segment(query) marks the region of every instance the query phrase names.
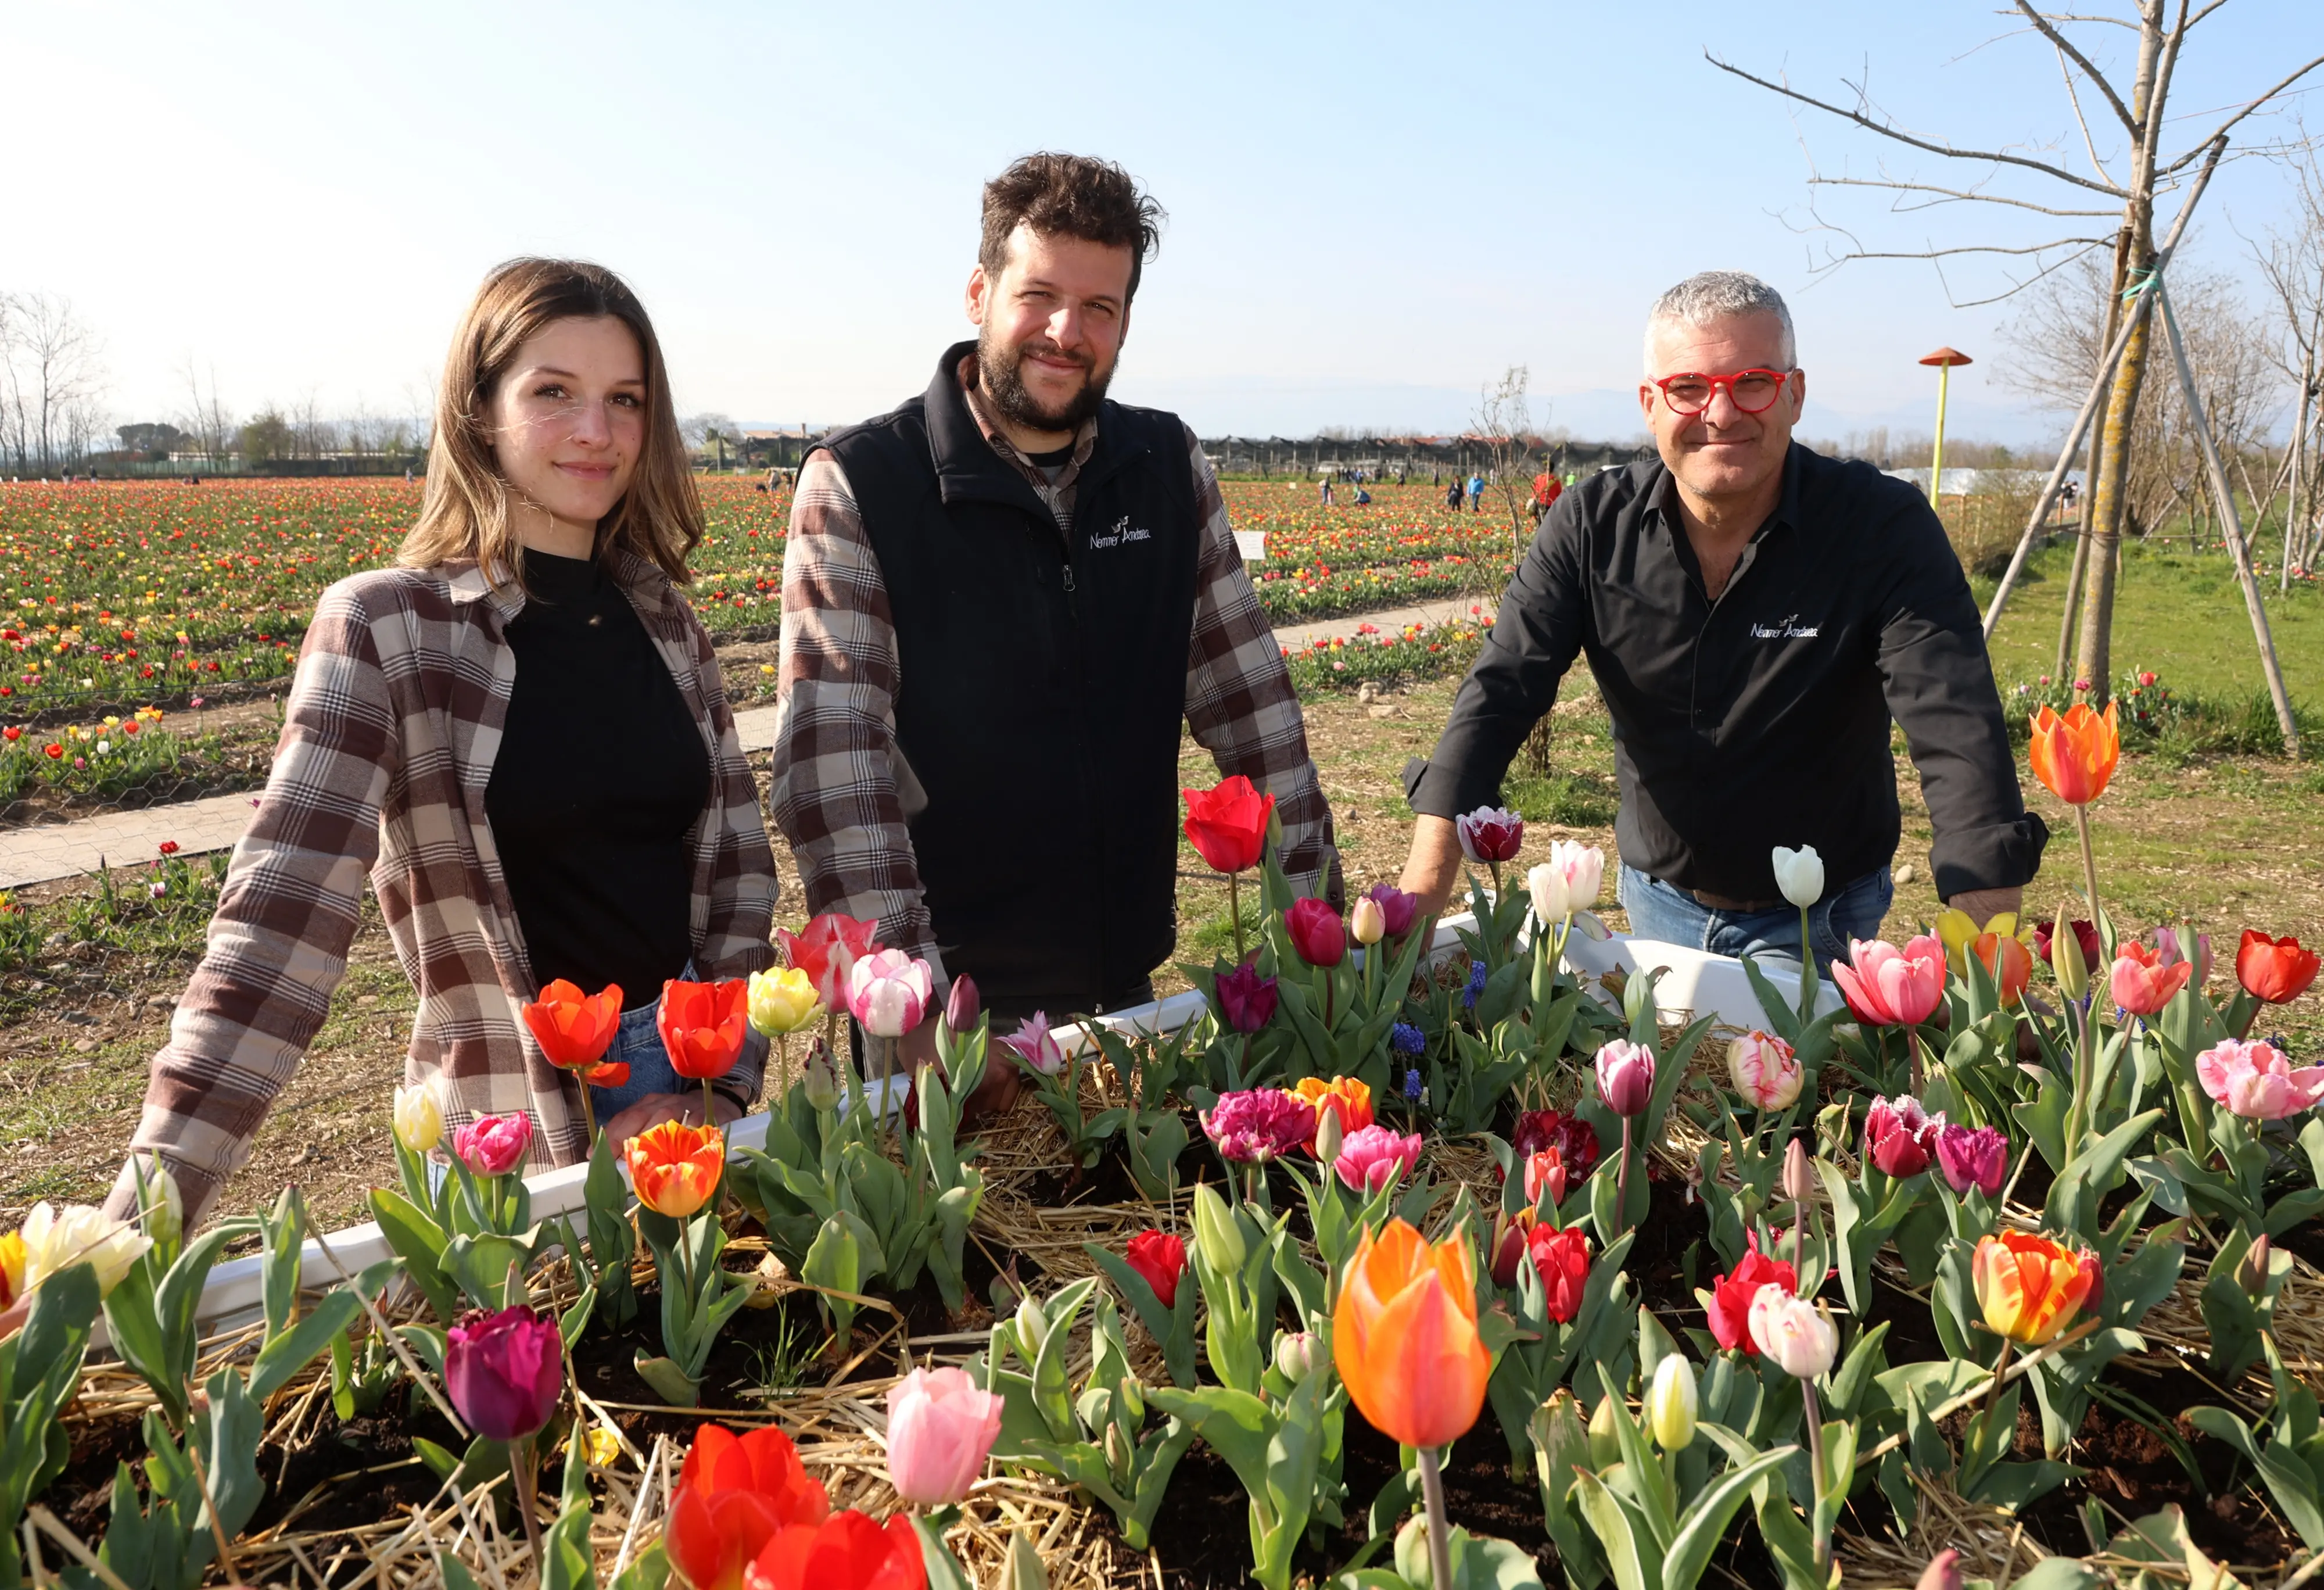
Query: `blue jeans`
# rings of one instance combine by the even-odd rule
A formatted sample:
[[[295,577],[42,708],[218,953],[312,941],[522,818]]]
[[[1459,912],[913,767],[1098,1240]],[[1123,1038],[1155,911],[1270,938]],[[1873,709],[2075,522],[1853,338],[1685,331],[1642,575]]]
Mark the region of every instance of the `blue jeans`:
[[[1787,904],[1762,911],[1727,911],[1706,906],[1683,889],[1624,864],[1618,883],[1618,899],[1629,914],[1632,936],[1736,957],[1748,954],[1761,961],[1784,961],[1796,969],[1801,960],[1799,910]],[[1820,973],[1827,973],[1831,960],[1848,957],[1849,938],[1876,938],[1895,892],[1889,869],[1884,866],[1826,895],[1808,911],[1810,938]]]
[[[591,1104],[598,1122],[606,1122],[629,1106],[651,1095],[700,1092],[700,1083],[677,1075],[657,1027],[659,1002],[623,1013],[615,1035],[603,1058],[605,1063],[626,1062],[631,1068],[628,1080],[618,1086],[590,1086]]]

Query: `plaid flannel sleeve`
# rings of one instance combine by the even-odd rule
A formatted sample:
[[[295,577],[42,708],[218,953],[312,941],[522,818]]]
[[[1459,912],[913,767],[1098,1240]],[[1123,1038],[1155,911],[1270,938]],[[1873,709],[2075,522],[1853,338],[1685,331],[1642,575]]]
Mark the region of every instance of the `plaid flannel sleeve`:
[[[326,1019],[356,927],[363,882],[379,849],[379,815],[394,775],[400,745],[394,707],[368,615],[358,597],[336,587],[326,593],[304,643],[270,776],[253,821],[235,850],[199,964],[173,1017],[170,1040],[155,1058],[132,1152],[161,1157],[179,1179],[189,1228],[247,1153],[263,1119]]]
[[[800,868],[810,912],[837,911],[880,923],[882,942],[927,960],[940,986],[946,981],[899,796],[893,716],[900,670],[891,615],[882,575],[842,467],[829,453],[816,453],[803,466],[794,498],[782,579],[782,622],[773,799],[776,819]]]
[[[1242,773],[1261,791],[1274,794],[1283,827],[1282,864],[1294,888],[1341,902],[1343,887],[1329,809],[1305,741],[1304,719],[1283,656],[1240,556],[1213,469],[1190,428],[1187,435],[1204,530],[1186,681],[1185,711],[1189,727],[1224,777]]]

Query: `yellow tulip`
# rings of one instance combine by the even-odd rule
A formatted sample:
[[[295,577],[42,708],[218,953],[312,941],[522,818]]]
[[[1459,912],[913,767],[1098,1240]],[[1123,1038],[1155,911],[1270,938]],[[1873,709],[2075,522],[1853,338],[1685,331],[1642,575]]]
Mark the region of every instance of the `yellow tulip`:
[[[804,1030],[824,1013],[813,978],[802,968],[773,968],[750,975],[748,994],[749,1018],[752,1027],[764,1036],[772,1037]]]

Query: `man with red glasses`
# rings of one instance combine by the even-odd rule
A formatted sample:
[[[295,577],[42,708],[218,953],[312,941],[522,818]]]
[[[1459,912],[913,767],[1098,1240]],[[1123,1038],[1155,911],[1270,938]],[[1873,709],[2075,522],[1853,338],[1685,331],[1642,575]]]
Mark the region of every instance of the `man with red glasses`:
[[[1773,848],[1814,846],[1828,883],[1811,912],[1810,948],[1821,966],[1879,931],[1902,824],[1888,726],[1903,726],[1932,823],[1931,869],[1939,894],[1979,921],[2018,907],[2048,836],[2041,817],[2025,809],[1975,605],[1961,568],[1924,495],[1865,464],[1825,458],[1791,440],[1806,393],[1787,308],[1772,287],[1738,272],[1692,276],[1664,295],[1649,316],[1639,401],[1660,456],[1578,485],[1545,516],[1430,761],[1406,773],[1418,826],[1401,883],[1434,909],[1448,898],[1462,864],[1453,818],[1498,800],[1506,768],[1577,657],[1586,655],[1613,725],[1619,783],[1620,895],[1636,935],[1725,953],[1799,960],[1800,914],[1775,884]]]

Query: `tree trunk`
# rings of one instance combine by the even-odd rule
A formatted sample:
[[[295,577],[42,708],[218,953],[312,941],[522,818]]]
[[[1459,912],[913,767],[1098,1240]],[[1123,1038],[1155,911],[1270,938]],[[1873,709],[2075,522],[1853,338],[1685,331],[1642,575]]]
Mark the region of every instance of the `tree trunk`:
[[[2104,453],[2094,507],[2092,541],[2075,671],[2077,687],[2093,707],[2103,707],[2108,695],[2111,667],[2110,635],[2123,530],[2126,517],[2128,443],[2150,350],[2152,314],[2139,317],[2129,336],[2108,402],[2104,429]],[[2142,260],[2141,270],[2151,264],[2151,255]]]
[[[2105,458],[2105,426],[2101,423],[2090,426],[2076,545],[2063,601],[2052,678],[2067,678],[2077,634],[2076,608],[2082,596],[2089,565],[2095,513],[2097,484]],[[2131,232],[2126,226],[2117,236],[2102,335],[2098,344],[2098,358],[2101,363],[2118,332]]]

